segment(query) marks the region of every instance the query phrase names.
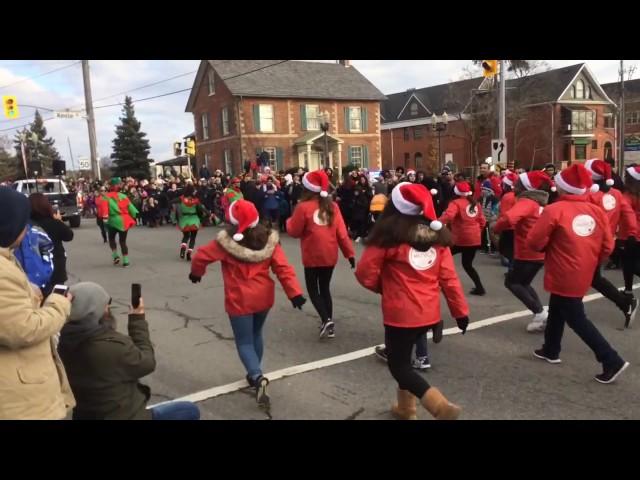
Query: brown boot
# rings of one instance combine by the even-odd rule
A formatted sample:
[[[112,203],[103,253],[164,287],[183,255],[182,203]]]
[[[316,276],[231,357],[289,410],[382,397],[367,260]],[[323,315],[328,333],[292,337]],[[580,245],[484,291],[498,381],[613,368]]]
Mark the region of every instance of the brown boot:
[[[391,410],[394,417],[400,420],[417,420],[416,397],[412,393],[407,390],[397,389],[397,404],[393,405]]]
[[[450,403],[438,389],[434,387],[430,387],[421,399],[421,403],[425,409],[426,409],[438,420],[456,420],[459,416],[461,412],[461,408],[454,404]]]

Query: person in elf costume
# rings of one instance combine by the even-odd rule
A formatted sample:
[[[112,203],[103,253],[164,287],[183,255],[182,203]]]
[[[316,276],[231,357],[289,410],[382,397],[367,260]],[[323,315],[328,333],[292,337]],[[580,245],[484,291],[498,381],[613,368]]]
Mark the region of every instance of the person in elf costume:
[[[123,267],[129,266],[128,248],[126,243],[128,231],[132,226],[136,225],[135,219],[139,213],[135,206],[131,203],[127,195],[121,192],[122,181],[120,177],[113,177],[110,182],[111,185],[110,192],[102,195],[102,200],[98,205],[98,215],[103,221],[108,231],[108,235],[109,245],[112,251],[113,262],[116,266],[120,263],[120,256],[117,251],[116,236],[119,236],[119,242],[122,254],[122,263]]]
[[[195,190],[192,184],[188,184],[185,189],[183,195],[173,201],[177,206],[179,215],[178,228],[182,231],[183,235],[182,242],[180,248],[180,258],[184,259],[186,254],[186,259],[191,262],[191,257],[195,244],[198,232],[201,226],[201,222],[200,218],[210,214],[197,198]]]
[[[239,177],[235,177],[224,191],[221,203],[225,213],[225,221],[229,223],[229,208],[232,203],[240,199],[243,199],[243,195],[240,189],[240,183],[241,181]]]

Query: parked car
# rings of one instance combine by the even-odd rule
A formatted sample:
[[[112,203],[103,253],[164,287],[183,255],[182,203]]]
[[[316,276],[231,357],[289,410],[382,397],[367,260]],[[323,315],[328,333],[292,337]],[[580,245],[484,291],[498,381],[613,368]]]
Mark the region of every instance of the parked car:
[[[64,181],[56,178],[51,179],[40,179],[36,180],[32,179],[21,180],[14,182],[13,187],[15,190],[27,196],[37,192],[45,194],[53,208],[60,211],[63,221],[68,221],[71,228],[78,228],[81,223],[81,217],[76,196],[74,193],[70,193]]]

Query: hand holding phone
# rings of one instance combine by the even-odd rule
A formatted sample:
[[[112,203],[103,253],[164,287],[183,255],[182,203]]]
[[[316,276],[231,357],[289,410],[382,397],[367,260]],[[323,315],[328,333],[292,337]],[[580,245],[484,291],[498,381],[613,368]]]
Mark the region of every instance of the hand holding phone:
[[[141,284],[133,283],[131,287],[131,306],[132,306],[134,310],[138,309],[140,305],[141,293]]]

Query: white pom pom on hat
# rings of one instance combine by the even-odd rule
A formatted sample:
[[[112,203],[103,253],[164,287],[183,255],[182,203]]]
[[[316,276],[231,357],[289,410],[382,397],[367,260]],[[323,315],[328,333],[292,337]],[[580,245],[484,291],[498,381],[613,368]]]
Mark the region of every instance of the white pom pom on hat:
[[[550,188],[551,192],[557,192],[557,188],[554,186],[553,186]]]
[[[590,192],[593,193],[595,193],[599,191],[600,189],[598,184],[594,183],[590,188]]]
[[[435,230],[433,231],[438,231],[442,229],[443,225],[440,221],[436,220],[432,221],[431,221],[429,225],[430,229]]]
[[[232,238],[237,242],[243,241],[244,235],[240,233],[235,233]]]
[[[609,186],[613,186],[615,182],[614,181],[614,180],[610,178],[611,179],[607,179],[605,183]]]
[[[438,194],[438,190],[434,188],[430,190],[431,195],[435,195],[434,196]]]
[[[324,198],[328,197],[328,192],[326,191],[321,191],[320,194],[320,196]]]

